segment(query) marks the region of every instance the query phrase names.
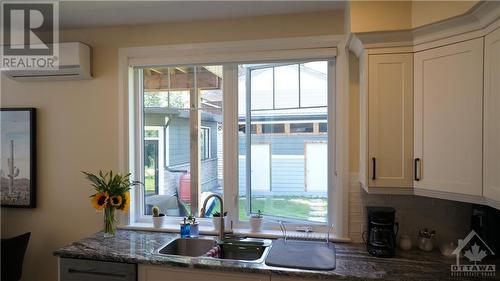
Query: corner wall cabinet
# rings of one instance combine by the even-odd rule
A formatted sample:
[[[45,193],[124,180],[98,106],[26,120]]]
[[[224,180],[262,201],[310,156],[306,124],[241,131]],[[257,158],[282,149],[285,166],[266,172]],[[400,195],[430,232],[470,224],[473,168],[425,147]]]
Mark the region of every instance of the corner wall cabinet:
[[[484,176],[483,180],[484,196],[492,204],[500,206],[500,28],[497,29],[486,35],[484,47],[485,52],[484,61],[484,150],[483,148],[484,157],[483,172]]]
[[[350,39],[349,48],[359,57],[360,78],[360,184],[368,193],[391,194],[410,194],[489,205],[500,210],[500,2],[489,1],[480,3],[473,9],[462,16],[412,30],[353,34]]]
[[[435,48],[415,53],[414,121],[415,129],[414,153],[417,173],[414,184],[415,188],[471,195],[482,196],[482,103],[483,37]]]
[[[402,54],[367,54],[366,60],[368,70],[364,86],[367,92],[362,95],[362,105],[361,112],[364,122],[361,128],[361,134],[365,140],[364,145],[367,152],[361,154],[361,164],[366,172],[362,175],[362,182],[364,186],[369,188],[374,187],[412,187],[413,124],[413,53],[404,53]]]

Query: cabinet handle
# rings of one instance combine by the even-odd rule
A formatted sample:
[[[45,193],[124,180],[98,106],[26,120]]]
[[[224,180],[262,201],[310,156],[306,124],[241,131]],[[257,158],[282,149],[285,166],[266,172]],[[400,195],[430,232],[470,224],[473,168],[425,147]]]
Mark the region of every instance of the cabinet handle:
[[[126,279],[127,275],[123,274],[114,273],[100,272],[95,271],[91,270],[82,270],[69,268],[68,271],[68,273],[77,274],[82,274],[96,276],[104,276],[117,278],[122,279]]]
[[[415,158],[414,161],[414,180],[416,181],[420,181],[420,174],[419,176],[420,168],[420,158]]]
[[[372,157],[372,180],[376,180],[376,158],[374,157]]]

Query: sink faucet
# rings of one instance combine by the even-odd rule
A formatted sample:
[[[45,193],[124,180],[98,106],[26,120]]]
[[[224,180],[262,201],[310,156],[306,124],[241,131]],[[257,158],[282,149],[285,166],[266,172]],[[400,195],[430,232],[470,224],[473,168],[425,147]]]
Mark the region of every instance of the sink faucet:
[[[224,228],[224,210],[223,201],[222,197],[216,194],[211,194],[204,200],[203,207],[202,207],[200,212],[201,212],[200,216],[205,217],[205,212],[207,203],[209,199],[213,197],[217,198],[220,202],[220,210],[221,208],[220,217],[220,222],[219,237],[221,241],[224,240],[225,231]]]

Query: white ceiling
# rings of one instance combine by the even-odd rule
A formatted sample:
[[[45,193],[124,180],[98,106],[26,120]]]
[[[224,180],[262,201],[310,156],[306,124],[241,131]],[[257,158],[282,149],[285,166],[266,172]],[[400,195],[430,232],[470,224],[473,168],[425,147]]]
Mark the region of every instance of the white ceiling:
[[[166,22],[203,20],[280,14],[344,9],[345,1],[220,1],[186,1],[60,1],[61,28],[66,29],[102,26],[129,25],[136,25]]]

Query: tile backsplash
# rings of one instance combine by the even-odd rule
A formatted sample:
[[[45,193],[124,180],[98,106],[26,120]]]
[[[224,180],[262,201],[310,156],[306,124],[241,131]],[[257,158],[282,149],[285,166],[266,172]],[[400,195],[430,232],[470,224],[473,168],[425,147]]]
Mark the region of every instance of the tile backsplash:
[[[419,229],[426,228],[436,230],[436,239],[437,245],[452,242],[457,243],[457,239],[465,237],[470,230],[470,224],[472,204],[446,200],[410,195],[381,195],[367,194],[357,183],[352,183],[350,188],[349,197],[349,232],[350,236],[354,242],[363,242],[362,234],[366,229],[366,206],[382,206],[393,207],[396,211],[396,220],[399,224],[399,234],[407,234],[411,236],[415,246],[417,242],[417,236]]]

